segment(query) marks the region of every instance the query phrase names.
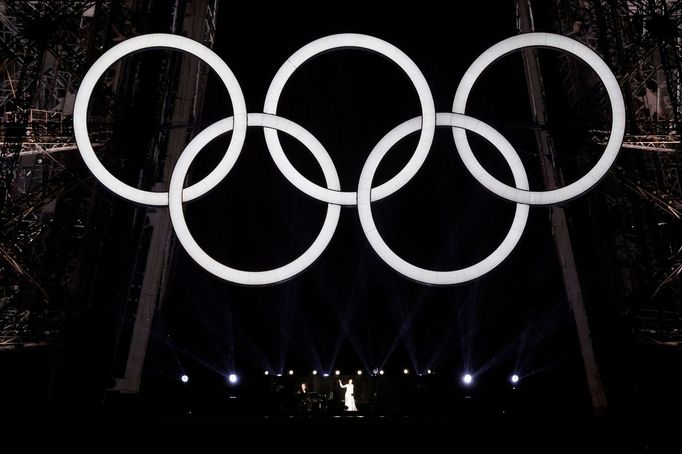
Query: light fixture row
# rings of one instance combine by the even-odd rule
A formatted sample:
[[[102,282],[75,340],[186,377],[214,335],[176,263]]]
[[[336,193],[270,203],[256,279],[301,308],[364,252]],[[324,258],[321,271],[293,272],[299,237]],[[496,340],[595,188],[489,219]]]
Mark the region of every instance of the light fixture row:
[[[470,387],[474,382],[474,376],[469,373],[465,373],[461,378],[463,384]],[[227,376],[227,381],[231,384],[236,384],[239,380],[237,374],[232,373]],[[514,387],[520,382],[520,376],[515,373],[510,376],[509,380]],[[189,375],[183,374],[180,378],[181,382],[185,383],[189,383]],[[383,369],[379,370],[375,369],[372,373],[373,376],[380,375],[384,375],[385,373]],[[338,376],[342,373],[338,369],[334,371],[334,375]],[[433,375],[433,370],[428,369],[426,375]],[[407,369],[403,369],[403,374],[408,376],[409,370]],[[290,376],[294,375],[294,371],[289,369],[288,374]],[[318,375],[318,370],[313,370],[311,375]],[[363,375],[363,370],[357,370],[357,375]],[[269,376],[271,372],[267,371],[264,371],[264,375]],[[323,377],[329,377],[330,373],[323,373]],[[277,376],[281,377],[282,373],[278,373]]]

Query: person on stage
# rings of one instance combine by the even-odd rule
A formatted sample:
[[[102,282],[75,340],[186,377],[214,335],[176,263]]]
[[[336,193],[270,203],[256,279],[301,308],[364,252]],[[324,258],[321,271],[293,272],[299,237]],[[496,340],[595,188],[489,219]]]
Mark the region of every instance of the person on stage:
[[[312,403],[310,399],[310,395],[307,388],[307,385],[304,381],[300,386],[295,393],[296,395],[298,411],[302,413],[306,413],[312,411]]]
[[[345,394],[345,405],[347,411],[357,411],[354,398],[354,389],[353,380],[349,379],[348,383],[346,385],[342,384],[341,380],[339,380],[340,387],[346,389]]]

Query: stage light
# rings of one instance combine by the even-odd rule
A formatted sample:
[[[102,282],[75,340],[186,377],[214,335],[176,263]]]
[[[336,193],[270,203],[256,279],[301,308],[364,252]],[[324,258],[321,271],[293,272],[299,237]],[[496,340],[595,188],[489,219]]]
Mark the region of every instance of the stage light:
[[[319,373],[315,370],[313,370],[312,373],[313,375],[317,375]]]
[[[269,371],[266,370],[264,373],[267,377],[269,375]]]
[[[431,375],[433,373],[431,369],[428,369],[427,372],[428,375]]]
[[[289,370],[288,373],[289,375],[293,375],[294,373],[294,371],[293,370]]]
[[[357,375],[362,375],[362,370],[358,370],[357,373]]]
[[[336,370],[335,373],[336,376],[339,376],[340,375],[340,371],[338,370]]]
[[[406,376],[409,372],[409,371],[408,369],[404,369],[403,372]]]
[[[514,384],[518,383],[519,379],[519,376],[517,374],[513,374],[510,379],[510,381]]]
[[[181,380],[183,383],[187,383],[189,381],[189,377],[187,375],[183,375],[181,376]]]
[[[467,373],[468,374],[463,375],[462,380],[465,385],[470,385],[473,381],[473,376]]]
[[[380,375],[384,375],[384,370],[380,370],[379,373]]]
[[[228,376],[228,381],[232,384],[236,384],[238,380],[238,379],[237,375],[233,373]]]
[[[325,377],[329,377],[329,373],[324,373],[323,376]]]

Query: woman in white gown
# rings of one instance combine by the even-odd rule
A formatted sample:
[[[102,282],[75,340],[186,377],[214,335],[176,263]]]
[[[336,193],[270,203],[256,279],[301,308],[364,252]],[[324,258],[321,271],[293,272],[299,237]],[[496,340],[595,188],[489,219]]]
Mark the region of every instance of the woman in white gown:
[[[354,398],[354,389],[353,380],[349,379],[348,383],[346,385],[342,384],[341,380],[338,381],[341,387],[346,389],[345,394],[345,405],[347,411],[357,411]]]

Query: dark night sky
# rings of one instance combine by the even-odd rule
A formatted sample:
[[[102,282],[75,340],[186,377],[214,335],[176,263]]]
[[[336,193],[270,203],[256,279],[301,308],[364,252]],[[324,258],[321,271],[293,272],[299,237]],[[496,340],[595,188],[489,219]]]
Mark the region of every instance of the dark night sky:
[[[521,376],[537,371],[570,371],[568,382],[581,392],[584,385],[576,335],[563,294],[546,208],[533,208],[524,236],[510,257],[501,266],[476,281],[453,287],[434,287],[412,282],[392,270],[377,257],[364,237],[355,208],[344,208],[334,237],[324,254],[308,269],[288,282],[263,288],[245,288],[211,276],[180,251],[156,328],[155,337],[147,367],[147,375],[175,379],[182,369],[218,379],[233,368],[245,374],[292,368],[300,371],[383,367],[392,370],[432,368],[454,376],[464,369],[503,379],[516,364]],[[355,32],[377,36],[395,45],[411,57],[429,81],[437,111],[449,111],[458,82],[469,64],[488,47],[516,33],[513,2],[451,2],[446,6],[425,2],[402,5],[392,2],[292,5],[284,1],[271,6],[258,2],[236,1],[221,5],[215,49],[234,72],[242,86],[249,112],[260,112],[270,81],[284,60],[309,41],[332,33]],[[355,190],[366,155],[393,126],[420,114],[416,93],[402,71],[381,56],[357,50],[343,50],[319,56],[295,72],[281,98],[278,113],[304,126],[324,144],[336,164],[343,190]],[[414,179],[396,194],[372,207],[377,225],[388,244],[411,263],[440,270],[464,267],[483,258],[499,244],[511,221],[514,206],[488,193],[465,171],[452,143],[452,133],[439,127],[429,158]],[[259,270],[280,266],[302,253],[319,231],[326,207],[293,188],[277,170],[266,150],[261,128],[250,128],[243,152],[227,179],[212,193],[186,207],[189,226],[201,246],[215,258],[238,269]],[[526,166],[533,190],[542,188],[520,53],[497,62],[477,83],[467,112],[499,129],[516,147]],[[406,163],[418,139],[415,133],[390,152],[380,167],[375,181],[384,182]],[[232,113],[226,91],[212,78],[208,87],[204,123],[209,124]],[[322,185],[321,172],[302,146],[280,133],[288,157],[302,173]],[[510,183],[510,175],[492,147],[474,139],[476,155],[494,175]],[[219,138],[195,165],[194,180],[213,165],[230,137]],[[567,147],[558,142],[559,153]]]

